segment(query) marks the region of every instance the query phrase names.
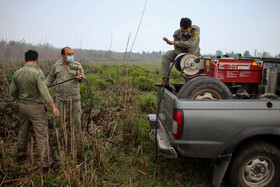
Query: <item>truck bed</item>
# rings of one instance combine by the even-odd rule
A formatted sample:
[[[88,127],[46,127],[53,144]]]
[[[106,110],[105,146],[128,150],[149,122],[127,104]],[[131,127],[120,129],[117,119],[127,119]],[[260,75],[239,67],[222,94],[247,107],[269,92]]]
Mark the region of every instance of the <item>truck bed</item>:
[[[165,153],[162,153],[163,156],[171,158],[176,158],[178,154],[189,157],[212,158],[216,158],[231,151],[237,144],[243,138],[250,136],[255,136],[259,133],[272,135],[270,133],[280,134],[280,100],[256,100],[252,99],[248,100],[194,100],[178,99],[176,95],[171,90],[159,88],[158,93],[158,99],[163,91],[163,94],[158,117],[154,115],[149,118],[154,118],[154,122],[150,120],[152,125],[155,125],[155,120],[158,119],[158,139],[162,140],[161,144],[164,148]],[[183,111],[183,129],[181,139],[176,139],[172,136],[173,108]],[[179,89],[179,84],[175,86]]]

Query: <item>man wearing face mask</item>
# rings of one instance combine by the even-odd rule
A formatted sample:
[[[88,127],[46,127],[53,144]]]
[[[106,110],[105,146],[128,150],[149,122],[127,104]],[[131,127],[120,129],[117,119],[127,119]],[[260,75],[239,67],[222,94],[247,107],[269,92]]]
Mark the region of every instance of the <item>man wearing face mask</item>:
[[[48,169],[49,164],[52,165],[52,159],[47,157],[50,153],[48,139],[47,137],[48,133],[48,122],[46,117],[46,113],[44,103],[48,103],[48,105],[52,108],[55,118],[59,117],[59,112],[54,103],[50,95],[45,83],[45,77],[42,71],[37,67],[38,63],[38,54],[35,50],[30,50],[25,53],[25,65],[14,73],[12,81],[11,88],[10,92],[12,97],[19,100],[20,116],[21,114],[20,125],[20,131],[18,136],[17,145],[17,161],[22,161],[26,158],[27,154],[27,150],[28,136],[31,125],[35,133],[38,147],[42,160],[42,165],[44,169]]]
[[[183,53],[193,54],[199,57],[200,55],[200,50],[199,46],[200,38],[200,29],[197,25],[192,25],[192,21],[188,18],[182,18],[180,22],[180,29],[176,30],[173,35],[174,41],[172,41],[168,40],[165,36],[163,39],[166,43],[170,45],[174,45],[174,50],[167,51],[162,57],[162,81],[158,83],[154,84],[157,86],[163,86],[164,84],[167,86],[169,85],[169,81],[167,78],[170,65],[175,59],[178,54]]]
[[[57,61],[52,68],[46,80],[46,85],[49,86],[53,84],[56,79],[58,83],[69,79],[74,78],[73,80],[64,83],[56,86],[56,100],[55,104],[61,114],[60,118],[55,119],[54,126],[54,131],[56,128],[60,128],[60,133],[62,130],[62,121],[64,118],[64,109],[72,109],[70,112],[73,120],[72,121],[76,127],[78,131],[81,131],[81,116],[82,110],[81,112],[80,95],[80,83],[84,77],[84,72],[83,68],[79,62],[74,61],[74,55],[73,50],[69,47],[64,47],[61,52],[62,59]]]

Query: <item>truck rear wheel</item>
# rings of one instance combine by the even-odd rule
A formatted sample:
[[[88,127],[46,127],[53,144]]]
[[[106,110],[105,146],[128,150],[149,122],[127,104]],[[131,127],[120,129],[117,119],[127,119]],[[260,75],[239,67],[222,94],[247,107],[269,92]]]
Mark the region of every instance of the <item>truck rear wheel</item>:
[[[217,79],[210,77],[202,76],[204,77],[200,77],[194,78],[192,79],[182,86],[182,87],[176,96],[180,99],[199,99],[203,100],[222,99],[230,99],[232,98],[231,93],[229,89],[224,83]]]
[[[228,178],[231,186],[250,187],[273,186],[279,186],[280,182],[280,151],[276,147],[269,143],[261,141],[255,141],[240,148],[233,158],[228,169]]]

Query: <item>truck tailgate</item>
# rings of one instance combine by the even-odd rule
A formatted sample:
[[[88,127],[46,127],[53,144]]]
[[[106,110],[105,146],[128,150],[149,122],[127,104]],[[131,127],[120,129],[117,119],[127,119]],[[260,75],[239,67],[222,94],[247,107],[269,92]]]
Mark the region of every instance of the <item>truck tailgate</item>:
[[[178,99],[175,95],[168,90],[166,89],[164,89],[160,106],[159,111],[159,120],[163,123],[165,128],[169,135],[170,137],[172,133],[173,111],[175,100]],[[158,89],[157,96],[158,99],[157,104],[160,102],[160,97],[162,93],[162,89]]]

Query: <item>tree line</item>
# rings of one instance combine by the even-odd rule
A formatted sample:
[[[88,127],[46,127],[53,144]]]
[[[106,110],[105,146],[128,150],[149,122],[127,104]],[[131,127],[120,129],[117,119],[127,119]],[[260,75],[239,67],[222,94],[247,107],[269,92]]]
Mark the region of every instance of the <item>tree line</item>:
[[[10,62],[21,62],[24,58],[24,54],[27,50],[32,49],[38,51],[40,60],[45,61],[53,61],[61,58],[60,51],[62,50],[49,44],[39,44],[35,45],[27,43],[23,41],[11,41],[7,42],[2,40],[0,43],[0,61],[3,62],[9,61]],[[112,61],[123,61],[127,58],[128,54],[124,52],[105,51],[99,50],[77,49],[73,49],[75,54],[75,58],[77,61],[84,62]],[[217,50],[215,54],[205,54],[202,56],[207,57],[228,55],[230,57],[237,57],[240,55],[244,57],[253,57],[251,56],[260,57],[272,57],[272,55],[265,51],[259,53],[256,49],[252,55],[247,49],[243,54],[232,52],[222,52],[221,50]],[[142,53],[131,53],[128,59],[134,61],[139,60],[160,59],[164,52],[162,51],[155,51],[149,52],[142,51]],[[280,57],[280,52],[279,54],[274,57]]]
[[[234,51],[230,52],[223,53],[221,50],[217,50],[215,54],[215,56],[221,56],[221,57],[225,55],[226,55],[230,57],[238,57],[240,55],[243,57],[273,57],[270,53],[265,51],[261,52],[257,51],[257,49],[255,49],[254,52],[254,54],[250,54],[250,53],[247,49],[243,54],[241,53],[235,53]],[[280,52],[279,54],[274,57],[280,57]],[[212,55],[210,54],[210,56],[214,56]]]
[[[52,61],[61,58],[61,49],[55,47],[49,44],[39,44],[35,45],[26,43],[23,41],[11,41],[7,42],[2,40],[0,43],[0,61],[18,62],[24,60],[24,54],[27,50],[32,49],[38,51],[40,60],[45,61]],[[128,53],[123,52],[105,51],[99,50],[77,49],[73,49],[75,54],[75,58],[77,61],[84,62],[110,61],[124,61],[125,55],[127,59]],[[161,58],[162,53],[161,51],[157,52],[153,52],[131,53],[129,56],[129,60],[135,61],[138,60],[142,60],[157,59]]]

